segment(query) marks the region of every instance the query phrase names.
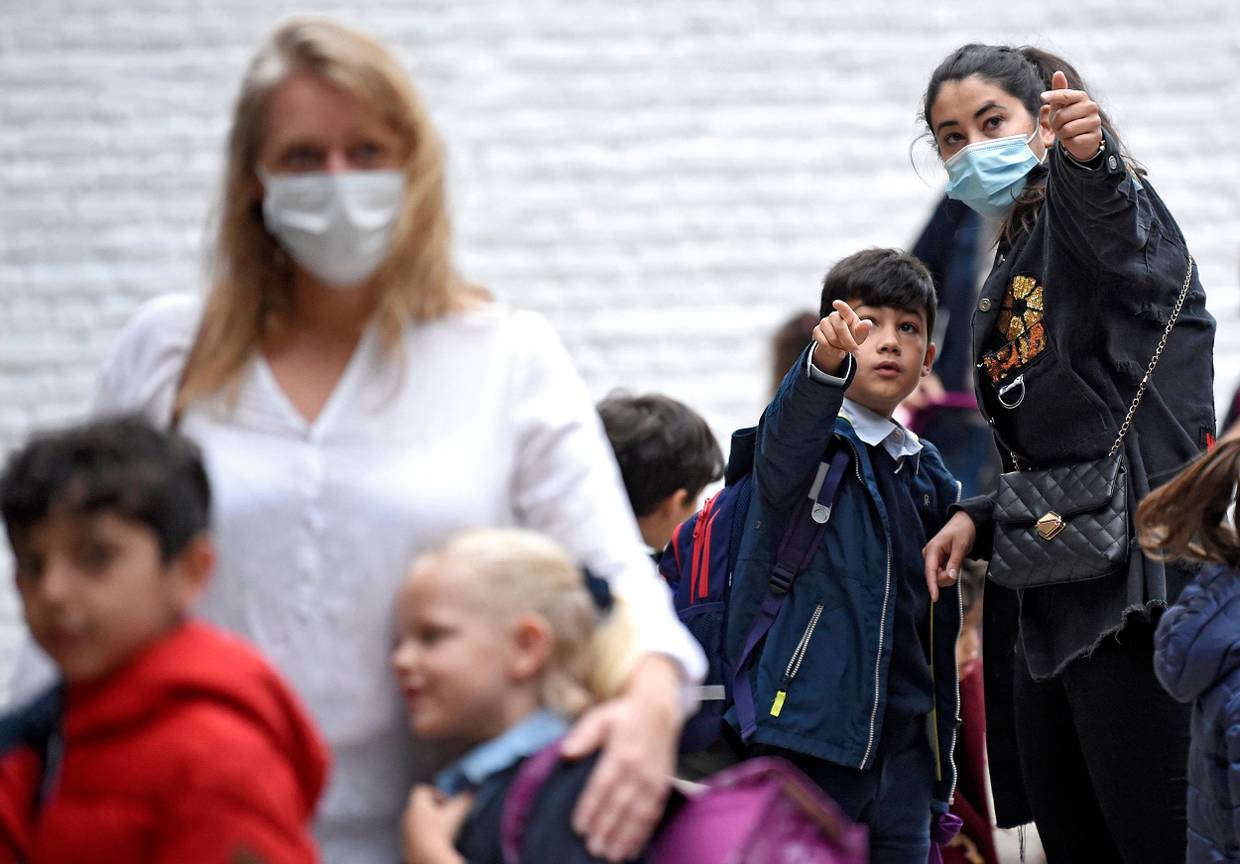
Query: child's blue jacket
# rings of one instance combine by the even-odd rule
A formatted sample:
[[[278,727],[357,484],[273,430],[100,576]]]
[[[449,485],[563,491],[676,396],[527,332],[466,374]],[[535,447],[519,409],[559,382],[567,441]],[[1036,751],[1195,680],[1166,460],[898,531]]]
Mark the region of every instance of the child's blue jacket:
[[[759,424],[754,466],[754,493],[732,583],[726,631],[727,657],[733,669],[765,592],[778,544],[801,495],[807,495],[829,445],[850,447],[853,457],[821,543],[808,568],[797,577],[768,634],[752,673],[757,728],[751,743],[763,743],[864,770],[875,765],[884,718],[896,588],[889,537],[901,527],[891,525],[876,484],[868,453],[841,409],[852,371],[842,387],[810,379],[805,354],[785,378]],[[937,810],[946,810],[955,786],[953,755],[958,725],[959,697],[954,651],[962,614],[957,589],[942,589],[933,610],[931,666],[935,689],[932,742],[937,744],[938,774],[933,796]],[[946,523],[947,508],[959,498],[959,488],[934,446],[924,441],[912,487],[922,503],[924,536],[931,537]],[[785,693],[778,708],[774,705],[778,692]],[[733,710],[727,717],[736,726]]]
[[[1177,701],[1193,703],[1188,770],[1187,820],[1188,824],[1187,861],[1191,864],[1240,860],[1240,571],[1222,564],[1204,569],[1184,590],[1175,604],[1162,616],[1155,635],[1155,673],[1162,684]]]

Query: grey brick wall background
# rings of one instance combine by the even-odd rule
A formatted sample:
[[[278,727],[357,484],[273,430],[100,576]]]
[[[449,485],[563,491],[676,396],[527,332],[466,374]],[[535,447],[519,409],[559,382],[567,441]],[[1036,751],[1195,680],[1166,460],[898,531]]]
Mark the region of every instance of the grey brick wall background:
[[[615,386],[667,392],[700,408],[720,435],[757,417],[768,385],[768,333],[793,309],[815,303],[817,280],[834,259],[865,245],[908,245],[928,213],[944,178],[924,146],[913,148],[920,95],[930,70],[950,49],[969,40],[1032,42],[1061,52],[1079,67],[1176,215],[1195,252],[1220,325],[1217,364],[1220,401],[1240,379],[1238,260],[1240,249],[1240,6],[1229,0],[1044,0],[1038,3],[701,0],[383,0],[298,6],[270,0],[0,0],[0,451],[7,451],[33,428],[82,416],[99,363],[133,309],[149,295],[201,286],[201,240],[217,184],[227,118],[244,65],[258,41],[286,14],[310,7],[364,27],[393,47],[412,73],[448,144],[460,268],[507,301],[541,310],[554,322],[598,396]],[[7,584],[0,592],[0,682],[6,679],[21,625]]]

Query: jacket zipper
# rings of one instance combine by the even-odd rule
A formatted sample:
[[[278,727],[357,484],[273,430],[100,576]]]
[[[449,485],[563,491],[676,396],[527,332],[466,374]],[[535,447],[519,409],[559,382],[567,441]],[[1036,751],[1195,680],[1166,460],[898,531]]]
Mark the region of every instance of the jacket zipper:
[[[823,611],[823,604],[817,604],[805,629],[788,663],[780,686],[776,693],[770,712],[771,717],[779,717],[785,701],[787,689],[798,673]]]
[[[889,535],[886,539],[886,572],[883,605],[881,615],[878,647],[875,658],[874,675],[875,692],[870,718],[867,744],[859,768],[866,769],[874,744],[877,715],[879,704],[879,694],[881,679],[881,660],[885,639],[885,629],[886,617],[889,606],[892,571],[892,550]],[[854,449],[854,468],[860,485],[868,490],[860,471],[860,453],[850,440],[849,445]]]
[[[865,769],[874,745],[877,714],[879,704],[879,689],[881,681],[881,658],[885,640],[885,623],[889,604],[892,569],[892,551],[890,542],[888,538],[887,550],[886,575],[884,597],[880,622],[879,640],[875,663],[874,674],[875,694],[869,724],[869,731],[867,744],[859,768]]]
[[[953,667],[953,671],[955,683],[955,705],[950,744],[948,750],[948,763],[952,773],[952,780],[947,799],[949,803],[953,800],[958,778],[954,760],[954,752],[959,734],[958,730],[961,724],[960,706],[960,687],[958,670]],[[953,647],[958,640],[963,622],[963,601],[962,592],[957,588],[957,595],[960,625],[952,641]],[[962,492],[962,484],[956,480],[956,503],[959,503]],[[935,699],[937,705],[937,693]]]
[[[879,698],[879,687],[881,679],[881,661],[882,651],[885,640],[885,628],[886,616],[889,603],[892,568],[892,551],[889,536],[887,542],[887,563],[884,598],[880,623],[879,642],[875,662],[875,692],[869,725],[869,735],[865,752],[859,767],[865,769],[873,748]],[[955,679],[956,723],[954,723],[948,753],[948,763],[952,770],[952,782],[948,797],[949,802],[954,795],[957,779],[954,762],[954,751],[958,738],[959,714],[960,699],[959,692],[959,679],[958,674]],[[860,456],[856,446],[850,441],[855,453],[854,466],[856,475],[860,484],[865,488],[865,483],[860,471]],[[958,590],[957,596],[961,620],[963,620],[963,601]],[[957,481],[956,502],[960,501],[961,487]],[[932,696],[937,707],[937,692]],[[931,664],[934,662],[932,646]],[[936,752],[936,761],[940,758]],[[935,614],[932,607],[931,614]]]

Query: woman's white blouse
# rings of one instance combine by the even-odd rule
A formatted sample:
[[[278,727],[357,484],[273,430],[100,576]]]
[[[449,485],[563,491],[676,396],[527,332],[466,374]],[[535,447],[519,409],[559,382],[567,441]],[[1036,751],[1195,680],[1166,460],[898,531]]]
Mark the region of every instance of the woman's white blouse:
[[[413,556],[455,530],[478,525],[523,525],[547,532],[605,577],[637,613],[644,648],[676,658],[691,681],[701,679],[705,662],[697,645],[675,618],[668,594],[644,552],[617,469],[585,386],[551,327],[537,314],[491,305],[406,329],[399,353],[384,353],[374,328],[368,329],[320,416],[310,424],[292,407],[261,356],[248,365],[233,400],[224,394],[195,404],[182,417],[181,429],[202,445],[213,486],[219,565],[199,610],[206,618],[251,639],[286,674],[324,731],[334,755],[330,783],[319,812],[318,833],[327,862],[398,861],[398,826],[403,803],[419,767],[389,663],[393,594]],[[125,330],[100,379],[95,412],[140,410],[165,423],[201,311],[199,298],[170,294],[147,303]]]

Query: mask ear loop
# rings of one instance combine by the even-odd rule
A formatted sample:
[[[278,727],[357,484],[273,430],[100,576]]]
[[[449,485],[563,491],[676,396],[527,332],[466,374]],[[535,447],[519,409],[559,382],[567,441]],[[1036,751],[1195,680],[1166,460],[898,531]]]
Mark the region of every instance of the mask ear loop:
[[[1033,131],[1027,139],[1025,139],[1026,146],[1029,146],[1033,140],[1038,137],[1040,130],[1040,125],[1035,118],[1035,125]],[[1050,147],[1045,147],[1042,155],[1039,160],[1039,165],[1044,165],[1046,162],[1050,152]],[[1030,146],[1030,149],[1032,153],[1032,147]]]

